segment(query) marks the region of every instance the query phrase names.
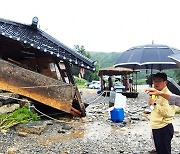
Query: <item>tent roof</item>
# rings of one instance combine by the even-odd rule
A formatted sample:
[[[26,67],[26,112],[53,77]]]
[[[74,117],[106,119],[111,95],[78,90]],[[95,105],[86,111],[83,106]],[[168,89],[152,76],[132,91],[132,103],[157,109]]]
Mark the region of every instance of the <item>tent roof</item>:
[[[117,75],[121,75],[130,74],[134,72],[132,69],[120,67],[116,67],[116,68],[112,66],[112,67],[103,68],[99,70],[99,76],[102,75],[110,75],[108,76]]]

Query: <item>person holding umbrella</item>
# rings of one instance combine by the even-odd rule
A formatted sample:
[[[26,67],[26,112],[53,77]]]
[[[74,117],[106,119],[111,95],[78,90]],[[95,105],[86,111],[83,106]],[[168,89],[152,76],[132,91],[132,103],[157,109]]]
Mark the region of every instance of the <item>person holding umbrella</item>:
[[[169,101],[170,106],[171,105],[175,105],[180,107],[180,96],[179,95],[166,93],[162,91],[160,91],[154,88],[148,88],[144,90],[150,95],[160,96],[164,98]]]
[[[175,111],[173,107],[169,105],[169,101],[164,98],[160,96],[156,96],[156,97],[152,99],[151,97],[149,100],[149,104],[154,104],[154,108],[151,113],[150,120],[150,125],[152,129],[153,138],[155,145],[156,150],[158,154],[171,154],[171,141],[173,137],[174,131],[173,125],[172,124],[172,120],[175,114]],[[167,81],[167,75],[164,73],[156,73],[153,77],[153,82],[154,88],[165,93],[170,93],[166,85]]]

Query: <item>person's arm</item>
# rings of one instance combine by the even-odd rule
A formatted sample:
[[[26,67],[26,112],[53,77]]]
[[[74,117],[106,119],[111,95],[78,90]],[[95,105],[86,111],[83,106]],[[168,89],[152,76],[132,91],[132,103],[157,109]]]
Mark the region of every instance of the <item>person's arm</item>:
[[[146,93],[147,91],[149,95],[152,95],[161,96],[169,101],[170,97],[170,94],[162,92],[163,91],[158,91],[157,89],[153,88],[149,88],[145,89]]]
[[[154,88],[148,88],[144,90],[147,92],[148,92],[148,94],[152,95],[161,96],[166,99],[168,100],[170,105],[175,105],[180,106],[180,96],[178,95],[165,93],[161,91],[159,91]]]

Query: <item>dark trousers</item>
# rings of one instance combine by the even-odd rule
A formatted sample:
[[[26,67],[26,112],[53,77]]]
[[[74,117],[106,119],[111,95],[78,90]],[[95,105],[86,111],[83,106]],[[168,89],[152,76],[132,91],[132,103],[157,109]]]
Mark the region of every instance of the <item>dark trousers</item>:
[[[157,153],[160,154],[171,154],[171,141],[173,137],[174,131],[173,125],[172,124],[168,124],[168,125],[162,128],[158,129],[152,129],[153,136],[156,149]]]

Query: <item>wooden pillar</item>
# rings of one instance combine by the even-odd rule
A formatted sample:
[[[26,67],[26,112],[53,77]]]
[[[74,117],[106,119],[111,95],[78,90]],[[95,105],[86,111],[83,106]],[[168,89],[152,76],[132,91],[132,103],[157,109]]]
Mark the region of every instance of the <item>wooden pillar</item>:
[[[70,83],[75,84],[75,82],[71,71],[69,63],[68,63],[64,61],[65,66],[68,78],[70,82]]]

